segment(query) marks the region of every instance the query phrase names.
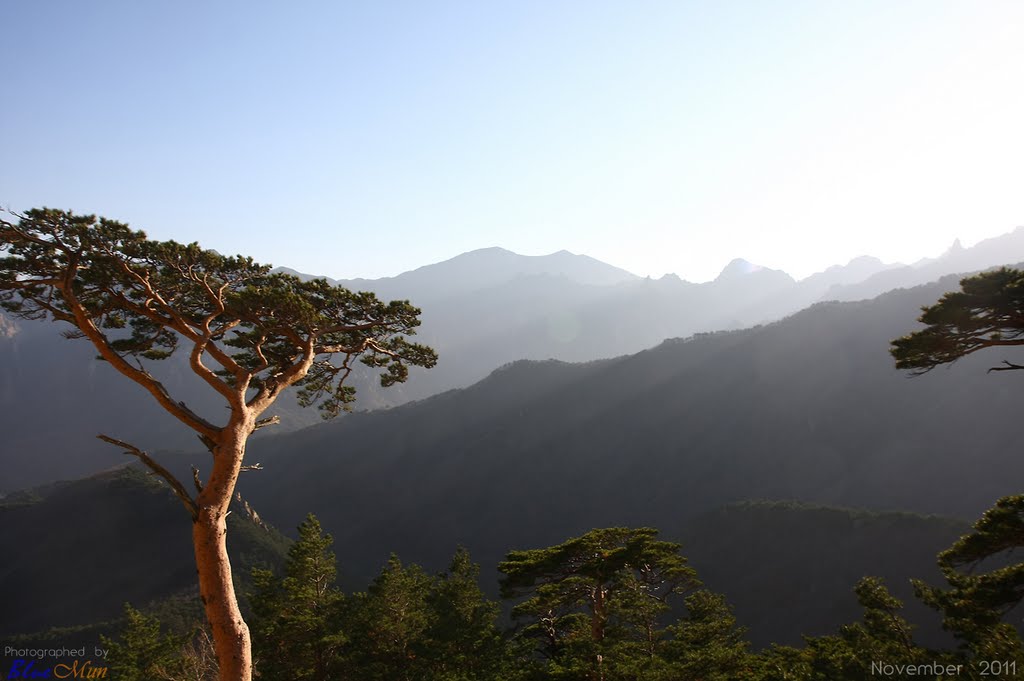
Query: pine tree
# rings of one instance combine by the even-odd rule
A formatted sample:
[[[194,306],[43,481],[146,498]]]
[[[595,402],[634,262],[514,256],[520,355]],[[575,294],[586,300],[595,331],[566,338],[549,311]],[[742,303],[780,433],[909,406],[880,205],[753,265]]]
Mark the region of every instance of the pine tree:
[[[346,638],[341,630],[341,608],[344,594],[335,586],[337,571],[335,555],[330,550],[333,539],[324,533],[318,520],[311,513],[298,528],[299,539],[289,548],[283,580],[266,570],[255,570],[253,576],[255,588],[252,598],[254,649],[256,653],[256,667],[261,678],[273,681],[329,681],[340,667],[339,655]]]
[[[106,661],[109,665],[111,678],[127,681],[150,681],[159,677],[160,671],[176,666],[180,650],[185,643],[185,638],[163,633],[159,619],[145,614],[135,609],[129,604],[124,605],[125,625],[119,638],[114,640],[101,636],[102,645],[108,650]]]
[[[670,678],[691,678],[709,681],[728,681],[736,678],[749,664],[747,643],[744,629],[738,626],[734,615],[722,595],[703,589],[689,595],[685,600],[687,615],[677,623],[668,628],[672,638],[666,643],[664,656],[671,666]]]
[[[431,612],[430,624],[425,632],[432,669],[431,677],[439,681],[468,681],[475,679],[494,677],[502,663],[504,643],[496,625],[499,609],[498,604],[487,600],[478,583],[479,566],[473,563],[468,552],[461,547],[453,558],[446,573],[436,579],[427,597],[427,606]]]
[[[912,627],[900,613],[903,603],[891,595],[881,580],[874,577],[864,577],[855,587],[856,596],[863,609],[863,621],[842,626],[838,635],[818,638],[808,640],[808,649],[811,659],[812,679],[858,681],[872,676],[872,663],[882,662],[892,665],[917,665],[942,662],[944,658],[937,653],[928,651],[915,644],[912,634]]]
[[[919,321],[926,324],[926,328],[892,341],[891,353],[895,359],[897,368],[910,370],[913,374],[922,374],[942,364],[950,363],[985,348],[1019,346],[1024,345],[1024,271],[1004,267],[962,279],[960,291],[946,293],[937,303],[923,308]],[[1022,370],[1024,366],[1004,359],[1002,366],[994,367],[989,371]]]
[[[397,556],[392,555],[380,574],[365,593],[356,594],[348,603],[345,621],[351,640],[346,657],[348,676],[367,681],[417,681],[428,678],[429,660],[426,644],[426,634],[432,625],[432,615],[427,603],[428,596],[432,588],[432,579],[417,565],[404,566]]]
[[[513,609],[513,616],[527,622],[520,635],[536,640],[539,652],[547,659],[547,673],[552,678],[604,680],[637,659],[654,660],[661,634],[657,629],[657,616],[670,607],[670,599],[684,595],[700,586],[696,574],[679,553],[679,544],[656,540],[657,531],[650,528],[610,528],[594,530],[550,548],[510,552],[498,569],[505,574],[501,583],[502,595],[509,599],[523,599]]]
[[[939,555],[939,566],[948,584],[948,588],[932,587],[919,580],[914,581],[917,595],[926,603],[940,611],[944,617],[944,626],[961,641],[967,659],[984,660],[1016,661],[1018,670],[1024,671],[1024,648],[1018,631],[1008,620],[1008,614],[1016,608],[1024,597],[1024,565],[1012,554],[1024,547],[1024,494],[1001,498],[975,524],[973,530]]]
[[[211,455],[210,470],[204,482],[195,472],[195,493],[140,447],[104,435],[99,437],[133,455],[171,487],[190,516],[201,598],[217,651],[220,676],[225,681],[250,681],[252,671],[251,636],[238,605],[228,556],[226,520],[244,460],[249,437],[260,428],[277,423],[277,417],[263,415],[285,390],[294,386],[304,407],[318,402],[325,418],[349,408],[355,390],[344,383],[358,361],[380,371],[380,384],[385,387],[407,380],[409,366],[433,367],[437,353],[408,339],[420,324],[419,310],[403,300],[384,303],[371,293],[355,293],[322,280],[304,281],[242,256],[227,257],[198,245],[153,240],[117,221],[43,208],[16,215],[17,223],[0,218],[0,308],[22,319],[48,319],[69,325],[67,338],[87,340],[113,369],[145,390],[163,409],[196,433]],[[227,406],[227,421],[208,419],[177,398],[147,368],[146,362],[166,359],[185,345],[190,368]]]

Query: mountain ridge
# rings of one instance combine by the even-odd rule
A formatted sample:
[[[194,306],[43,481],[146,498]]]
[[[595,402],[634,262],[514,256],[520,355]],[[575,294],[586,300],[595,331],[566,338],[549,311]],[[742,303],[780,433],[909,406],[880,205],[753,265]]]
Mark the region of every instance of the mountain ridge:
[[[503,249],[489,249],[490,256],[544,265],[540,270],[513,266],[466,284],[455,277],[421,300],[427,289],[412,287],[389,297],[410,299],[424,311],[416,340],[436,348],[441,359],[432,371],[413,370],[408,382],[383,391],[367,373],[352,376],[359,393],[356,409],[389,407],[475,383],[496,367],[518,359],[555,359],[585,361],[631,354],[673,338],[701,332],[741,328],[778,319],[827,297],[826,292],[864,276],[892,276],[884,288],[904,284],[900,270],[888,270],[879,260],[863,257],[797,282],[781,271],[744,265],[751,273],[698,284],[667,275],[659,279],[638,278],[602,285],[573,280],[575,270],[548,272],[560,258],[587,265],[594,259],[562,252],[545,256],[518,256]],[[192,447],[193,435],[143,396],[143,392],[104,364],[86,342],[62,339],[60,324],[14,320],[0,314],[0,408],[7,414],[6,445],[0,452],[7,490],[101,469],[120,461],[120,454],[94,438],[97,431],[107,432],[151,450]],[[154,365],[154,371],[176,398],[215,418],[221,411],[220,399],[195,377],[178,355]],[[284,430],[306,427],[320,420],[315,410],[302,410],[288,393],[274,405]],[[999,241],[982,244],[982,260],[1013,252],[1017,239],[1024,245],[1024,231],[1018,230]],[[957,263],[975,252],[966,248]],[[51,415],[60,414],[59,428]]]

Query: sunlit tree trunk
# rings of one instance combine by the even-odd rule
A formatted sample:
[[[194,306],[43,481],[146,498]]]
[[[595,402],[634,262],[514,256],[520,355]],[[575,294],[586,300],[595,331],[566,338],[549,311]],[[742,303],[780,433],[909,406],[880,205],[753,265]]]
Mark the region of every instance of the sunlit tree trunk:
[[[197,498],[198,511],[193,527],[193,541],[202,602],[212,632],[220,668],[219,681],[250,681],[252,677],[251,633],[240,612],[235,592],[226,542],[226,521],[232,494],[242,463],[248,431],[246,422],[230,424],[223,432],[223,439],[214,449],[214,468],[208,482]]]

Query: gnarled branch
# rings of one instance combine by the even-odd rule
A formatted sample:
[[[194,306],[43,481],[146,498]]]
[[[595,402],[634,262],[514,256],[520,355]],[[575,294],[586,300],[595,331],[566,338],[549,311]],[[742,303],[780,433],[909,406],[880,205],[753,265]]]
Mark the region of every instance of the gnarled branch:
[[[992,367],[987,370],[987,372],[999,371],[1024,370],[1024,365],[1015,364],[1006,360],[1003,360],[1002,364],[1006,366],[996,367]]]
[[[188,493],[182,484],[175,476],[149,456],[146,452],[131,444],[99,433],[96,438],[125,449],[125,454],[132,455],[136,457],[156,475],[160,477],[169,484],[172,490],[180,499],[194,521],[198,518],[198,507],[195,501]]]

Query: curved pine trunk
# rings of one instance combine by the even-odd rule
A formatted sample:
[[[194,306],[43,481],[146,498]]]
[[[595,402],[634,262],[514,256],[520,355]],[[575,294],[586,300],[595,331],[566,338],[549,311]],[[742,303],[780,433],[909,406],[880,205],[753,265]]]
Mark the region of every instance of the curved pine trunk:
[[[243,427],[237,427],[225,432],[225,439],[214,451],[214,468],[206,486],[197,498],[198,516],[193,525],[193,542],[201,596],[206,616],[211,628],[218,660],[220,681],[252,681],[252,657],[250,632],[241,615],[235,593],[226,543],[226,520],[229,506],[244,454],[248,430]]]
[[[200,592],[206,616],[211,628],[220,669],[219,674],[220,681],[250,681],[252,664],[251,655],[251,640],[249,630],[241,615],[235,594],[226,544],[226,528],[224,515],[213,512],[209,509],[200,509],[200,516],[193,526],[193,539],[196,562],[198,570]]]

